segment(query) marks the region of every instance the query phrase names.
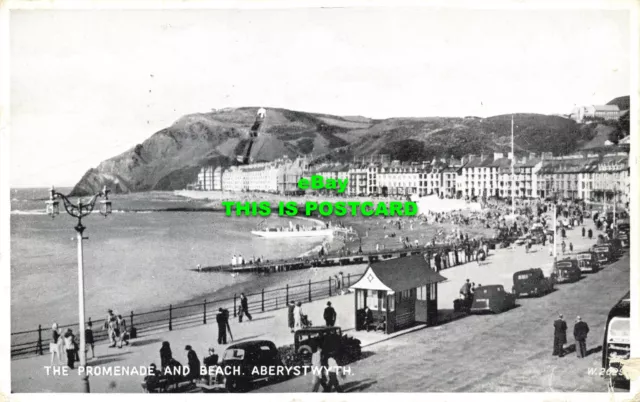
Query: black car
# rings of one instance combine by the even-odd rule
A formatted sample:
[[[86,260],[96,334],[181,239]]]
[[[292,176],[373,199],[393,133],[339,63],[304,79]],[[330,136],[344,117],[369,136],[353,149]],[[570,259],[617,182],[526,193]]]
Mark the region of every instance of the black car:
[[[554,287],[553,279],[544,277],[543,269],[537,268],[532,268],[527,270],[519,271],[513,274],[513,283],[514,283],[512,292],[516,297],[527,296],[541,296],[553,291]]]
[[[334,327],[310,327],[298,330],[294,333],[294,348],[295,356],[293,356],[292,362],[305,365],[310,364],[314,346],[314,344],[319,344],[325,353],[330,353],[336,356],[339,364],[345,364],[356,360],[361,357],[361,342],[357,339],[343,334],[340,327],[332,326]]]
[[[264,340],[242,342],[232,345],[227,348],[218,367],[214,369],[215,373],[212,377],[208,389],[214,391],[240,392],[248,390],[257,384],[277,381],[286,379],[287,371],[280,357],[278,350],[273,342]]]

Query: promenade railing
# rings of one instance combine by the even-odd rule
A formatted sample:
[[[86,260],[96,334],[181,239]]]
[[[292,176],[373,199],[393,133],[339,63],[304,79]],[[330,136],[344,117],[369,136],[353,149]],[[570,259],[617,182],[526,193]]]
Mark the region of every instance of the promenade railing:
[[[198,303],[170,305],[166,308],[152,311],[142,312],[131,311],[127,314],[119,312],[126,321],[127,329],[130,333],[133,327],[138,337],[151,333],[155,333],[215,323],[219,308],[227,309],[231,317],[237,317],[240,309],[240,295],[235,293],[233,297],[203,301]],[[285,308],[289,302],[298,302],[307,303],[337,295],[339,290],[334,276],[321,281],[309,281],[305,283],[288,284],[284,287],[272,289],[263,289],[258,293],[245,294],[248,302],[248,310],[250,314],[265,312]],[[51,325],[39,325],[37,329],[11,333],[11,354],[12,358],[36,356],[48,353],[52,339],[52,330]],[[104,319],[91,321],[95,343],[109,342],[108,332],[104,327]],[[358,281],[364,273],[344,275],[342,287],[345,289]],[[70,327],[77,336],[79,323],[57,325],[63,331]]]

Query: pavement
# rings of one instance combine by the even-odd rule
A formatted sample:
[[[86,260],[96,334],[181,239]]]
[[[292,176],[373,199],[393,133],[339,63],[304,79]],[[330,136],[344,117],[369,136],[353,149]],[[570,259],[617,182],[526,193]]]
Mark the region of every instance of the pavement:
[[[593,338],[592,347],[601,343],[604,320],[609,309],[629,288],[629,262],[627,258],[574,284],[559,285],[559,290],[540,299],[521,300],[519,308],[494,316],[470,316],[431,328],[422,325],[389,335],[370,332],[354,331],[353,293],[303,304],[303,311],[317,325],[323,325],[322,313],[327,301],[331,301],[338,315],[336,325],[362,341],[364,358],[352,366],[353,379],[347,378],[348,387],[355,391],[507,391],[548,390],[546,383],[515,375],[536,376],[549,372],[551,366],[558,365],[552,373],[563,379],[556,385],[559,392],[577,386],[586,391],[605,391],[604,380],[589,378],[578,381],[570,375],[572,369],[595,366],[600,358],[598,352],[582,360],[568,356],[559,364],[551,357],[552,335],[552,322],[558,312],[563,311],[571,328],[571,317],[579,313],[592,326]],[[92,368],[119,367],[144,367],[154,362],[159,366],[159,349],[163,341],[170,342],[174,356],[180,363],[187,364],[185,345],[191,345],[202,361],[211,345],[220,355],[226,346],[217,346],[217,324],[213,323],[149,335],[134,340],[122,349],[110,348],[105,344],[96,345],[97,359],[87,361]],[[534,246],[533,252],[526,254],[523,247],[493,251],[483,266],[472,263],[440,271],[448,280],[439,286],[439,309],[445,314],[451,309],[460,287],[466,278],[485,285],[502,284],[510,290],[514,271],[551,265],[548,247]],[[50,365],[50,355],[12,360],[12,392],[80,392],[82,388],[78,370],[54,374]],[[231,327],[235,341],[269,339],[279,346],[294,343],[287,325],[287,309],[253,315],[253,320],[240,323],[232,318]],[[99,375],[90,376],[91,392],[141,392],[142,375]],[[309,378],[297,378],[282,383],[260,388],[258,392],[308,392]],[[578,228],[566,232],[576,251],[588,248],[596,241],[582,239]]]

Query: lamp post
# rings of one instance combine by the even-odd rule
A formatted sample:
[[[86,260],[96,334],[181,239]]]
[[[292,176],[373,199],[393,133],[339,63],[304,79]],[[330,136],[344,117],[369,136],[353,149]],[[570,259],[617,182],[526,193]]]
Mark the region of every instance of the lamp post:
[[[84,280],[83,255],[83,240],[88,238],[83,237],[83,233],[85,228],[82,224],[82,219],[92,213],[95,207],[96,202],[99,197],[105,198],[100,204],[99,212],[106,218],[112,212],[111,201],[107,198],[110,190],[105,187],[99,192],[90,198],[87,203],[83,203],[81,198],[78,199],[77,204],[73,204],[68,197],[56,191],[53,185],[50,191],[50,198],[46,203],[46,212],[53,218],[60,213],[59,204],[59,199],[63,200],[63,206],[68,214],[77,219],[77,224],[74,228],[77,234],[78,276],[78,300],[79,306],[80,366],[83,372],[82,379],[84,392],[90,393],[89,379],[86,373],[86,360],[85,345],[86,345],[85,332]]]

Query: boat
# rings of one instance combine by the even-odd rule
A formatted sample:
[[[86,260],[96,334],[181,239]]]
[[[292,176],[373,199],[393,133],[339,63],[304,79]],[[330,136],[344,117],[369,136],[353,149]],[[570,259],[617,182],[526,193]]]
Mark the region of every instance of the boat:
[[[333,236],[335,231],[334,228],[321,228],[301,229],[299,230],[287,228],[282,229],[274,228],[266,228],[263,229],[251,231],[251,234],[261,237],[268,238],[280,238],[303,237],[329,237]]]

